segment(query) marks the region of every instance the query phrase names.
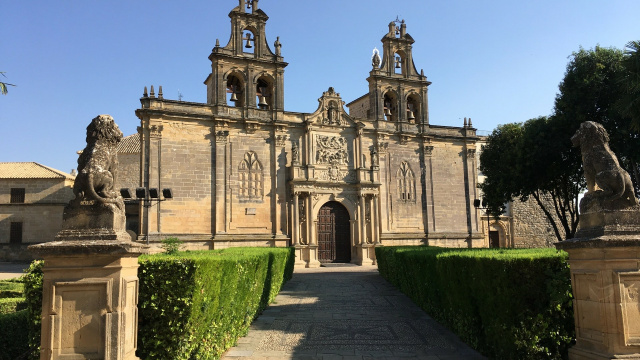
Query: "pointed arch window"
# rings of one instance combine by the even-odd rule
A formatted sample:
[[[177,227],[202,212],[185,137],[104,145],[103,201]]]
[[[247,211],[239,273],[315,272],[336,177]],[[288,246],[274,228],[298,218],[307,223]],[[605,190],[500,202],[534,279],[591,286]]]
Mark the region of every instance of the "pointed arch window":
[[[264,194],[264,178],[263,167],[258,158],[256,153],[252,151],[248,151],[239,166],[239,183],[240,187],[239,192],[239,196],[241,200],[256,201],[262,201]]]
[[[407,97],[407,121],[411,123],[417,123],[421,122],[420,116],[421,112],[420,107],[420,96],[414,93],[413,93]]]
[[[388,91],[384,94],[383,101],[383,108],[385,119],[388,121],[396,121],[398,120],[397,97],[393,91]]]
[[[415,185],[416,185],[415,176],[408,163],[405,160],[401,165],[397,172],[396,176],[397,180],[397,190],[398,200],[402,202],[416,202]]]
[[[262,76],[257,80],[256,87],[256,99],[258,108],[265,110],[272,109],[273,101],[273,85],[271,80],[266,76]]]

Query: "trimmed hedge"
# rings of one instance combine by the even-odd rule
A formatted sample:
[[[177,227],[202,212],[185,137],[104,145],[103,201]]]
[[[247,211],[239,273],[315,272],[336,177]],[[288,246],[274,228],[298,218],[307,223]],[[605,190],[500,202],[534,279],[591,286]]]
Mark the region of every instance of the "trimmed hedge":
[[[490,358],[495,359],[567,359],[567,352],[575,336],[574,329],[570,276],[566,253],[550,249],[450,249],[427,247],[376,247],[376,255],[380,274],[407,295],[435,319],[452,330],[465,342]]]
[[[161,254],[141,256],[139,260],[140,267],[138,273],[140,281],[139,306],[138,356],[144,359],[216,359],[228,348],[234,345],[237,339],[246,333],[251,322],[279,292],[282,284],[292,277],[294,260],[293,248],[233,248],[223,250],[191,252],[182,252],[172,255]],[[40,330],[40,318],[42,286],[42,262],[34,262],[25,278],[25,290],[30,311],[29,315],[31,359],[38,359]]]
[[[27,355],[29,351],[28,342],[28,311],[27,309],[7,314],[0,315],[0,350],[0,360],[18,360],[27,359]]]
[[[25,309],[26,305],[24,304],[25,298],[0,298],[0,314],[7,314],[16,312],[16,311]]]

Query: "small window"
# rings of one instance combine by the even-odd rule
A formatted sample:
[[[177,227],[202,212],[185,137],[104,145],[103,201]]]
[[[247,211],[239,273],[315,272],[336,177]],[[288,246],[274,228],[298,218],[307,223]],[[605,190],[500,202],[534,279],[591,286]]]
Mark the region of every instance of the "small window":
[[[12,188],[11,191],[11,197],[10,202],[13,203],[24,203],[25,201],[25,188]]]
[[[23,227],[23,223],[21,222],[11,222],[10,229],[10,243],[13,244],[21,244],[22,242]]]

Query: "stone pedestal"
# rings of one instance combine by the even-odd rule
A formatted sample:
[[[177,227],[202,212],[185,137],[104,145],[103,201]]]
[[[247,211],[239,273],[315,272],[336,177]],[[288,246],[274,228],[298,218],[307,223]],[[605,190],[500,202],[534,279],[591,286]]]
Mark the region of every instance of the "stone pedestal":
[[[306,267],[309,268],[317,268],[321,267],[321,263],[318,259],[318,245],[309,245],[307,246],[308,256],[309,262],[308,262]]]
[[[64,241],[87,241],[101,240],[118,241],[130,241],[131,237],[126,231],[126,219],[124,211],[124,203],[122,199],[118,199],[120,204],[111,204],[107,206],[101,204],[96,201],[83,201],[79,204],[72,202],[64,208],[62,229],[57,235],[55,240]]]
[[[574,312],[576,331],[576,345],[569,350],[570,360],[640,359],[640,212],[636,209],[625,211],[607,211],[583,214],[580,219],[580,227],[575,238],[555,244],[557,248],[568,251],[574,300]]]
[[[41,354],[41,360],[71,360],[84,359],[127,360],[138,359],[135,354],[137,343],[138,315],[137,308],[139,282],[137,276],[138,256],[147,251],[146,247],[129,241],[58,241],[33,246],[29,249],[45,260],[43,286],[43,300]]]
[[[356,246],[357,252],[357,257],[354,262],[358,265],[373,265],[375,258],[375,244],[359,244]]]
[[[304,256],[303,252],[304,246],[299,244],[293,246],[295,250],[294,249],[295,258],[294,267],[297,268],[303,268],[306,266],[306,262],[303,257]]]

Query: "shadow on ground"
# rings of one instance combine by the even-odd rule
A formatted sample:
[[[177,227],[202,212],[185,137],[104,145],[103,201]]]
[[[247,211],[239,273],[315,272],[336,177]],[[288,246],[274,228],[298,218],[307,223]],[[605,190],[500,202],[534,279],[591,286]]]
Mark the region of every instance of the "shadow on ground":
[[[453,334],[432,319],[379,275],[375,267],[347,266],[296,270],[293,279],[287,283],[276,299],[252,325],[249,334],[238,341],[238,345],[227,352],[223,359],[395,359],[401,358],[426,359],[483,359],[483,357],[463,343]]]

